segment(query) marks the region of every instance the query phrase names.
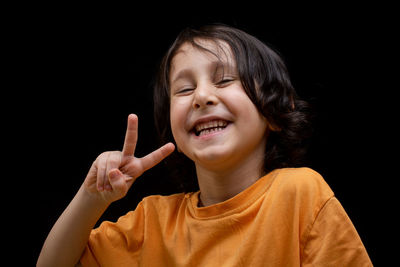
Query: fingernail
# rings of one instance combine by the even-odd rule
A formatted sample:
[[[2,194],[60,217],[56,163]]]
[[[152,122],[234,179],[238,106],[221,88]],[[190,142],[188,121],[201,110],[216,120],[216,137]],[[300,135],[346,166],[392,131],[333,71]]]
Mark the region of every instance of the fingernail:
[[[115,169],[117,170],[113,170],[109,172],[109,178],[113,180],[118,178],[120,174],[119,170]]]

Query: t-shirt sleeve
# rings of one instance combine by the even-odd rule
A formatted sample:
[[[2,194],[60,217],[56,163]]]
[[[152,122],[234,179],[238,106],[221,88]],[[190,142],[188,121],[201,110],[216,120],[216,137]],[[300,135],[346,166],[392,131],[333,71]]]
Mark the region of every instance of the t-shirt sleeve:
[[[362,242],[354,226],[339,201],[335,197],[331,197],[321,209],[316,218],[308,235],[303,254],[302,266],[373,266]]]
[[[128,212],[125,216],[120,217],[116,223],[105,221],[97,228],[92,231],[85,249],[81,257],[80,262],[83,266],[125,266],[127,263],[138,262],[137,258],[143,243],[144,223],[144,210],[141,202],[139,203],[135,211]]]

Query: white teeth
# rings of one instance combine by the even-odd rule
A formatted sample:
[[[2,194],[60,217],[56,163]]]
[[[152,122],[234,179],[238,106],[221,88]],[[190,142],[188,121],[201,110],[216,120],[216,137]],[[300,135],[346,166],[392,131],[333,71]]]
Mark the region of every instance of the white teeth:
[[[201,131],[198,135],[199,136],[210,134],[210,133],[222,130],[225,128],[223,127],[215,127],[217,128],[206,129]]]
[[[208,133],[216,131],[221,130],[227,126],[228,122],[223,120],[212,120],[214,121],[210,121],[202,123],[201,123],[195,126],[196,133],[199,135],[201,135],[208,134]]]

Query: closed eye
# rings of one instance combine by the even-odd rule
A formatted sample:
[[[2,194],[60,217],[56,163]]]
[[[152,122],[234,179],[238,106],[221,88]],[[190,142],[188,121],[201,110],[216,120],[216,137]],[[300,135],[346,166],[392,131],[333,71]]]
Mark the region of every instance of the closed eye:
[[[223,86],[227,85],[235,80],[234,78],[225,78],[221,80],[216,83],[217,86]]]
[[[175,93],[181,95],[188,94],[195,89],[193,88],[184,88],[179,90]]]

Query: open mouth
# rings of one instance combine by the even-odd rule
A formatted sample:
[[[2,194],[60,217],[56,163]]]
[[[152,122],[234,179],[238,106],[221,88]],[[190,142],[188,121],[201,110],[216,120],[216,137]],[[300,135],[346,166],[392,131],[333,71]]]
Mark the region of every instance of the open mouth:
[[[214,120],[197,124],[193,129],[194,134],[197,136],[201,136],[213,133],[225,129],[229,123],[228,121],[217,119],[218,120]]]

